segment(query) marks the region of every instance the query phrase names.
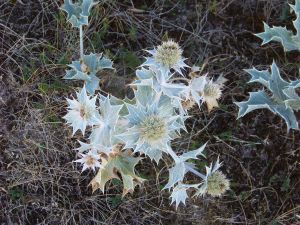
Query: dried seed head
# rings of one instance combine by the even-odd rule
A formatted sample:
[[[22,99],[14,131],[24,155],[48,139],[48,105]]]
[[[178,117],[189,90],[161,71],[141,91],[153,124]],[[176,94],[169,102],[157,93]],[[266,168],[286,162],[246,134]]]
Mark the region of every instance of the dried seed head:
[[[149,142],[157,141],[158,140],[162,138],[166,135],[167,131],[166,123],[160,118],[157,116],[153,115],[145,118],[143,122],[140,125],[140,129],[141,137],[145,140]]]
[[[157,47],[157,52],[155,56],[154,57],[156,62],[158,62],[165,66],[169,67],[169,68],[177,64],[181,59],[182,55],[182,51],[177,43],[171,40],[164,42],[161,45]]]
[[[191,99],[188,99],[184,101],[182,101],[182,107],[187,110],[189,110],[194,107],[196,103],[194,99],[193,98],[189,98]]]
[[[228,190],[229,190],[229,181],[222,172],[218,171],[217,171],[212,174],[212,175],[208,177],[207,184],[207,193],[213,196],[214,197],[219,196],[223,194]]]
[[[95,166],[95,164],[97,161],[98,160],[93,157],[89,155],[88,155],[86,159],[86,164],[88,167],[92,167],[94,164]]]
[[[222,94],[220,85],[216,84],[211,81],[205,85],[202,93],[201,94],[203,98],[203,101],[207,104],[208,110],[209,113],[213,108],[218,107],[218,104],[217,99],[219,99],[220,98]]]
[[[204,98],[208,98],[207,97],[215,99],[219,99],[221,97],[222,93],[219,85],[217,84],[215,84],[211,82],[210,82],[206,84],[204,88],[204,92],[203,94]]]

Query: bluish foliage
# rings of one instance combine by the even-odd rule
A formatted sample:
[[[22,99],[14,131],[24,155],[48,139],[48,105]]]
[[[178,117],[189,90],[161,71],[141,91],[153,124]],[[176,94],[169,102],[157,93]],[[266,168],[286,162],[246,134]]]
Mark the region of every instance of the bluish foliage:
[[[62,5],[61,9],[67,12],[67,20],[71,23],[73,27],[78,27],[78,28],[83,25],[88,25],[88,16],[89,18],[91,8],[97,3],[93,1],[95,0],[84,0],[80,3],[73,3],[72,0],[65,0],[63,5]]]
[[[298,111],[300,108],[300,99],[295,90],[299,86],[299,82],[288,82],[282,79],[277,66],[274,61],[271,67],[271,74],[268,70],[259,71],[254,68],[245,71],[251,75],[251,80],[248,82],[257,82],[263,84],[272,94],[272,96],[268,96],[268,95],[265,91],[251,92],[250,96],[248,101],[240,102],[236,103],[239,107],[239,112],[238,117],[242,117],[253,110],[265,108],[268,109],[282,117],[285,121],[287,125],[287,129],[298,129],[298,123],[295,115],[293,111],[294,110]]]
[[[296,0],[295,5],[290,5],[291,9],[295,12],[296,16],[296,18],[293,22],[293,24],[296,30],[296,34],[295,35],[292,31],[288,31],[286,27],[280,27],[276,26],[270,27],[265,23],[264,24],[264,32],[256,34],[256,36],[257,36],[263,40],[263,44],[269,43],[271,41],[275,41],[280,42],[283,46],[285,51],[300,50],[300,1]]]
[[[238,117],[242,117],[253,110],[265,108],[268,109],[282,117],[285,121],[287,125],[287,130],[294,129],[300,129],[294,112],[300,110],[300,98],[296,92],[296,88],[300,87],[300,81],[297,80],[290,82],[283,80],[277,66],[274,61],[271,67],[271,73],[267,70],[260,71],[254,68],[246,70],[244,70],[252,76],[249,82],[256,82],[260,83],[272,93],[270,97],[265,91],[251,92],[248,101],[240,102],[235,103],[239,106],[239,112]],[[296,14],[296,20],[292,21],[296,30],[296,35],[294,35],[292,31],[288,31],[285,27],[275,27],[270,28],[267,24],[264,23],[264,27],[265,31],[255,35],[262,39],[264,44],[274,40],[280,42],[283,46],[285,51],[300,50],[300,0],[296,0],[295,5],[289,5]]]
[[[64,79],[77,80],[83,80],[85,84],[87,92],[90,94],[94,94],[97,89],[98,91],[99,87],[99,83],[100,79],[98,78],[97,73],[102,71],[104,69],[113,69],[112,64],[113,64],[111,60],[103,56],[101,55],[103,54],[97,55],[92,53],[88,55],[84,55],[82,59],[79,61],[74,61],[68,66],[72,69],[66,71],[66,76],[65,74]]]
[[[133,192],[135,187],[145,181],[135,173],[135,167],[142,159],[142,155],[146,156],[158,163],[162,157],[168,155],[174,160],[174,165],[169,168],[169,180],[164,189],[172,191],[171,197],[177,208],[180,203],[185,204],[188,189],[194,189],[198,192],[203,189],[203,184],[209,183],[208,178],[216,172],[220,165],[217,161],[218,167],[209,170],[208,176],[199,172],[195,166],[190,160],[198,160],[207,144],[193,151],[183,150],[179,156],[172,147],[172,141],[180,137],[182,131],[187,131],[185,121],[188,117],[188,107],[197,104],[201,106],[202,100],[206,101],[210,109],[217,106],[216,100],[220,98],[222,86],[226,79],[219,79],[215,82],[204,76],[192,79],[182,78],[184,69],[189,67],[184,62],[182,51],[177,43],[173,41],[168,41],[148,52],[153,56],[146,57],[146,61],[136,70],[137,80],[131,84],[134,91],[134,98],[130,100],[126,98],[122,100],[109,95],[105,96],[98,93],[99,83],[98,72],[104,69],[112,69],[112,61],[100,55],[93,54],[81,55],[81,59],[69,65],[70,69],[66,71],[65,79],[78,80],[84,80],[84,88],[77,95],[77,99],[69,100],[68,114],[64,117],[73,128],[73,135],[78,129],[85,135],[85,130],[89,129],[89,135],[84,143],[79,140],[80,146],[77,150],[81,158],[76,160],[83,166],[83,171],[87,169],[98,170],[97,174],[91,182],[93,191],[100,189],[104,192],[106,183],[112,179],[120,179],[123,183],[123,196],[129,192]],[[74,4],[68,0],[66,0],[63,8],[68,14],[68,20],[76,27],[87,24],[90,9],[94,1],[85,0],[80,4]],[[187,183],[185,175],[190,172],[202,180],[194,184]],[[228,187],[221,192],[227,191]],[[209,101],[214,102],[209,105]]]

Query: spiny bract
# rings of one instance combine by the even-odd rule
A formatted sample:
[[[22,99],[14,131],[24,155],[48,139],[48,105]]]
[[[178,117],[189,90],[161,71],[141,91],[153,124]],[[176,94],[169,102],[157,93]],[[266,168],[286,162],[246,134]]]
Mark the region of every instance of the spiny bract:
[[[97,111],[95,103],[96,103],[97,96],[91,98],[87,95],[85,87],[85,85],[80,92],[76,93],[77,97],[77,101],[76,99],[67,99],[67,100],[69,104],[68,108],[68,112],[63,118],[68,121],[67,122],[69,125],[70,123],[73,128],[73,133],[74,135],[77,130],[81,130],[84,135],[86,127],[87,126],[92,126],[100,123],[100,120],[98,111]]]
[[[141,105],[138,101],[136,105],[126,104],[129,113],[126,117],[129,122],[129,126],[126,132],[117,136],[117,137],[125,143],[125,148],[133,148],[134,152],[138,152],[146,154],[157,162],[162,158],[162,152],[167,152],[170,144],[170,141],[176,137],[178,132],[183,129],[183,125],[178,122],[180,116],[173,113],[167,113],[169,112],[164,110],[168,103],[170,106],[172,102],[165,102],[164,106],[159,104],[161,99],[161,95],[154,95],[154,101],[149,103],[145,105]]]

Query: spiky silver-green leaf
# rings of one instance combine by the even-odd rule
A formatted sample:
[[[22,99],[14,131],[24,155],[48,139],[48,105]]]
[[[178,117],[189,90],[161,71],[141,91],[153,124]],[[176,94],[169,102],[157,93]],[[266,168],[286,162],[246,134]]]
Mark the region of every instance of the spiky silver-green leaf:
[[[272,94],[271,98],[263,91],[254,92],[250,92],[250,96],[248,100],[243,102],[239,102],[235,103],[239,106],[239,110],[238,117],[242,117],[253,110],[266,108],[277,114],[282,117],[285,121],[287,125],[287,129],[298,129],[298,123],[293,111],[294,110],[298,111],[300,108],[300,99],[295,90],[295,88],[299,87],[299,81],[288,82],[282,79],[277,65],[273,62],[271,69],[271,74],[268,70],[259,71],[254,68],[249,70],[245,70],[252,76],[249,82],[257,82],[263,84]]]
[[[100,118],[101,124],[93,129],[93,130],[90,137],[90,141],[94,146],[98,148],[100,152],[108,153],[118,142],[115,136],[118,132],[117,126],[118,126],[119,119],[120,115],[120,110],[122,109],[123,105],[117,105],[113,104],[110,96],[105,97],[105,96],[100,95],[99,102],[100,100],[100,105],[99,109],[100,113]]]
[[[88,20],[88,16],[89,18],[91,8],[96,4],[98,3],[93,1],[95,0],[84,0],[80,3],[73,3],[73,1],[71,0],[64,0],[64,3],[61,8],[63,10],[67,13],[67,20],[71,23],[73,27],[79,27],[83,25],[88,25],[89,21]]]
[[[133,85],[140,86],[149,86],[158,93],[161,92],[171,98],[176,98],[181,99],[182,96],[186,91],[188,87],[183,84],[179,84],[173,83],[169,81],[172,75],[169,70],[161,70],[154,68],[147,69],[143,68],[140,70],[136,70],[136,74],[139,79],[133,83]]]
[[[83,57],[81,61],[74,61],[68,66],[72,69],[66,71],[66,76],[65,74],[64,79],[81,80],[85,82],[86,89],[90,94],[94,94],[97,89],[98,91],[99,87],[99,82],[100,80],[96,75],[98,72],[104,69],[113,69],[112,64],[113,64],[111,60],[105,57],[101,54],[100,55],[94,54],[90,53],[92,54],[87,55],[83,55]]]
[[[172,200],[171,199],[171,203],[172,205],[175,201],[176,206],[176,210],[181,202],[182,203],[185,205],[186,199],[188,198],[187,191],[188,189],[192,188],[196,188],[200,185],[196,184],[191,184],[193,185],[180,183],[175,187],[173,188],[171,196],[170,196]]]
[[[294,5],[290,5],[291,9],[295,12],[296,16],[296,20],[293,21],[293,24],[296,30],[296,36],[292,31],[288,31],[286,27],[280,27],[276,26],[270,27],[265,23],[264,24],[264,32],[256,34],[256,36],[257,36],[263,40],[262,44],[265,44],[270,42],[271,41],[275,41],[280,42],[283,46],[285,51],[300,50],[300,0],[296,0]]]

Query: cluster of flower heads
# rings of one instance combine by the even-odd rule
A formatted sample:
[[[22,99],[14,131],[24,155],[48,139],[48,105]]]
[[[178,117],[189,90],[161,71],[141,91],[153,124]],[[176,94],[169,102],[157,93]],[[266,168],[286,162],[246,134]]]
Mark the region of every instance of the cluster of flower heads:
[[[72,62],[65,78],[84,80],[84,87],[77,94],[76,98],[67,100],[69,104],[67,113],[64,118],[73,129],[73,136],[77,131],[81,131],[83,135],[89,134],[86,142],[80,142],[80,147],[76,149],[80,158],[74,162],[82,163],[83,171],[87,169],[97,170],[97,174],[91,182],[93,191],[100,189],[104,191],[106,183],[113,178],[122,180],[124,188],[123,195],[133,191],[136,185],[140,185],[144,180],[135,173],[135,166],[142,160],[142,156],[146,156],[158,163],[164,155],[170,155],[174,161],[173,167],[169,168],[169,181],[164,188],[172,191],[171,197],[177,208],[180,203],[185,203],[188,189],[196,189],[195,196],[203,195],[207,193],[213,196],[219,196],[229,189],[229,182],[219,169],[220,165],[219,160],[213,165],[206,167],[206,174],[197,171],[196,166],[189,161],[202,155],[206,144],[198,149],[177,155],[171,145],[172,140],[180,137],[180,133],[187,130],[185,126],[185,121],[188,117],[188,110],[195,105],[201,106],[204,101],[207,105],[209,111],[214,107],[218,106],[217,100],[221,97],[221,90],[226,79],[221,76],[214,82],[205,75],[200,77],[198,68],[193,67],[192,71],[194,75],[183,79],[185,68],[189,68],[182,56],[182,50],[175,41],[166,41],[156,48],[147,52],[151,54],[136,72],[137,78],[131,85],[134,91],[134,98],[130,100],[126,98],[122,100],[109,95],[105,96],[95,91],[99,89],[98,72],[104,69],[112,69],[112,62],[101,55],[92,54],[83,56],[81,60]],[[201,179],[197,184],[186,183],[185,175],[189,172],[193,173]]]

